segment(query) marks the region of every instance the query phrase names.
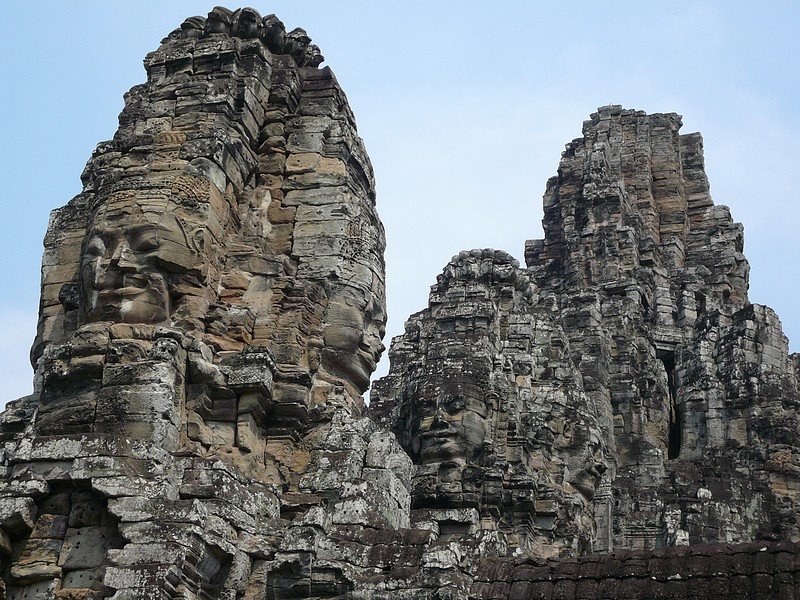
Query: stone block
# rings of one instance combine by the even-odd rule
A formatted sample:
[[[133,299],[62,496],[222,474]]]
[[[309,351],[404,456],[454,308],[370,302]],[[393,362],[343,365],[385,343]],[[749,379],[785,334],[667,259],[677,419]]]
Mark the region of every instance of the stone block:
[[[35,522],[36,508],[34,501],[30,498],[24,498],[6,497],[0,499],[0,526],[9,533],[17,534],[29,531],[33,528]]]
[[[58,577],[61,573],[61,567],[57,564],[63,541],[54,539],[35,539],[29,538],[24,544],[19,558],[11,565],[10,574],[12,582],[20,584],[29,584]]]
[[[99,568],[93,569],[84,569],[69,571],[65,574],[62,580],[62,590],[75,590],[69,593],[73,595],[63,596],[66,598],[92,598],[95,593],[103,588],[103,581],[104,569]],[[87,594],[81,597],[81,593]]]
[[[84,527],[68,529],[63,544],[58,561],[59,566],[68,569],[87,569],[97,567],[103,564],[110,546],[115,536],[115,532],[111,527],[95,526],[84,526]]]
[[[40,581],[26,585],[10,585],[6,591],[8,600],[18,600],[45,599],[53,597],[58,587],[58,579],[47,579],[49,580]]]
[[[34,527],[30,535],[32,539],[63,539],[67,529],[67,517],[64,515],[40,514],[36,520]]]

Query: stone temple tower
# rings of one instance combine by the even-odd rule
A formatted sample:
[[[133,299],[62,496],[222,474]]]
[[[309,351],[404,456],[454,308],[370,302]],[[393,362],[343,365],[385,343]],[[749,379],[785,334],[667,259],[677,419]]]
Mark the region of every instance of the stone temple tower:
[[[528,241],[525,252],[529,272],[540,287],[558,290],[560,309],[576,364],[584,376],[587,392],[603,401],[611,421],[605,429],[613,459],[608,479],[614,494],[612,531],[602,534],[607,548],[649,548],[667,545],[798,538],[798,447],[800,428],[795,358],[791,357],[778,318],[769,308],[751,304],[747,296],[749,267],[743,253],[743,226],[732,221],[728,207],[713,205],[704,169],[702,139],[699,134],[680,134],[681,118],[677,114],[651,115],[612,106],[601,108],[584,124],[583,137],[567,145],[556,177],[549,180],[545,194],[544,240]]]
[[[800,587],[800,357],[790,354],[776,314],[749,301],[742,227],[710,199],[699,134],[680,134],[680,116],[602,107],[584,123],[583,136],[569,143],[544,195],[544,239],[526,243],[524,266],[503,250],[481,249],[456,253],[432,286],[427,307],[411,316],[390,349],[391,372],[372,384],[370,406],[363,399],[382,351],[386,317],[383,227],[378,217],[373,172],[345,94],[304,30],[288,30],[274,15],[216,7],[205,17],[189,17],[144,59],[148,81],[129,90],[114,139],[99,144],[82,174],[83,191],[52,214],[45,241],[38,329],[30,357],[35,367],[34,394],[9,402],[0,416],[0,600],[178,600],[587,598],[795,598]]]
[[[469,503],[478,510],[472,526],[507,531],[515,545],[541,556],[694,544],[800,539],[800,476],[797,355],[790,356],[778,317],[767,307],[751,304],[747,298],[749,266],[743,254],[743,228],[732,220],[728,208],[711,202],[699,134],[680,134],[681,118],[675,114],[653,115],[608,105],[584,122],[583,137],[569,143],[544,195],[544,239],[525,244],[526,270],[507,257],[497,269],[497,251],[473,251],[456,256],[433,287],[428,308],[410,317],[404,334],[392,341],[390,374],[374,385],[374,415],[396,433],[417,466],[412,497],[412,516],[424,507],[449,505],[454,491],[470,489]],[[468,412],[434,413],[451,395],[461,401],[468,376],[481,380],[469,390],[476,413],[491,414],[491,434],[480,453],[467,451],[477,433]],[[426,451],[426,441],[463,437],[461,458],[474,467],[453,471],[451,457]],[[525,504],[517,498],[522,471],[529,493],[528,533],[522,533],[516,511]],[[498,396],[489,373],[508,386]],[[476,468],[485,480],[473,491]],[[527,303],[516,299],[522,289]]]
[[[398,445],[360,415],[369,378],[381,353],[385,322],[384,231],[376,213],[373,173],[344,94],[303,29],[287,32],[276,16],[215,8],[207,17],[189,18],[146,57],[147,82],[128,91],[115,138],[98,146],[82,174],[83,192],[52,214],[45,242],[38,332],[31,355],[36,369],[35,394],[11,403],[2,417],[3,467],[0,519],[6,593],[13,598],[165,598],[220,598],[315,579],[318,592],[340,589],[341,568],[325,566],[315,550],[317,530],[303,519],[323,518],[328,526],[366,522],[391,528],[407,524],[409,461]],[[358,504],[359,487],[374,480],[377,496]],[[366,459],[368,445],[383,457]]]

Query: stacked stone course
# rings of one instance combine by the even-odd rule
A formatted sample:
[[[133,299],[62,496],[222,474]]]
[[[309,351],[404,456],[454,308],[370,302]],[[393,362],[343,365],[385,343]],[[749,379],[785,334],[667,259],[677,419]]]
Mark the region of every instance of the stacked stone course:
[[[627,551],[592,555],[558,561],[488,559],[481,563],[470,593],[470,598],[485,600],[509,600],[570,598],[605,600],[648,598],[693,599],[716,598],[747,599],[751,598],[794,599],[798,580],[796,544],[783,543],[767,545],[759,544],[678,546],[649,551]]]
[[[326,549],[324,539],[336,528],[383,527],[392,530],[408,523],[410,461],[394,441],[363,416],[362,396],[380,354],[385,318],[383,228],[376,214],[373,174],[344,94],[303,29],[287,32],[277,17],[216,8],[206,18],[190,17],[144,60],[149,80],[128,93],[115,138],[98,146],[83,174],[84,191],[53,214],[45,241],[39,328],[32,352],[36,375],[35,394],[10,403],[2,417],[3,473],[0,512],[5,588],[9,598],[257,598],[313,588],[321,595],[353,588],[344,553]],[[99,516],[85,523],[72,516],[88,509]]]
[[[9,403],[0,417],[0,599],[60,599],[501,598],[795,598],[800,582],[800,394],[797,355],[790,355],[779,319],[769,308],[749,303],[742,227],[710,199],[700,134],[680,134],[680,116],[603,107],[584,123],[583,136],[568,144],[544,197],[544,239],[526,243],[524,267],[503,250],[470,250],[454,256],[431,289],[428,307],[411,316],[392,344],[390,374],[373,384],[368,409],[362,398],[381,354],[385,323],[385,232],[376,212],[374,175],[345,95],[304,30],[287,31],[275,16],[217,7],[206,17],[190,17],[145,59],[148,81],[129,90],[115,138],[98,146],[82,174],[83,192],[52,214],[45,241],[38,333],[30,355],[36,370],[34,394]]]

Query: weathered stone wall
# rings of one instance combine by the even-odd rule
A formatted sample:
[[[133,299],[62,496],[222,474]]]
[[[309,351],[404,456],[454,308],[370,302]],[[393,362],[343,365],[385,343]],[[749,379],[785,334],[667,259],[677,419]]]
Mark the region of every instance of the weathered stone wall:
[[[371,409],[380,422],[390,425],[417,466],[413,482],[412,521],[423,527],[467,534],[483,529],[503,534],[512,549],[540,556],[590,552],[594,537],[593,496],[605,466],[603,436],[598,423],[597,406],[584,393],[581,376],[571,361],[568,342],[554,310],[552,297],[540,295],[514,258],[498,250],[473,250],[454,257],[431,290],[429,307],[409,319],[405,334],[393,341],[391,373],[373,387]]]
[[[572,598],[581,600],[654,599],[745,599],[752,600],[795,599],[800,588],[800,546],[791,543],[770,544],[708,545],[664,548],[652,551],[625,551],[554,561],[534,559],[517,560],[485,559],[479,566],[469,598],[486,600],[493,599],[542,599]]]
[[[206,17],[190,17],[145,59],[148,81],[128,92],[116,135],[98,147],[85,168],[82,193],[53,213],[45,241],[39,326],[31,355],[36,369],[34,394],[10,403],[0,417],[0,597],[81,599],[476,598],[511,597],[794,597],[798,575],[800,448],[797,365],[773,311],[748,302],[742,228],[709,197],[699,134],[680,135],[680,117],[602,107],[568,146],[545,194],[544,239],[526,243],[526,268],[501,250],[472,250],[455,255],[432,288],[428,307],[411,317],[392,346],[390,374],[373,385],[369,419],[362,398],[381,353],[385,322],[384,231],[376,213],[373,173],[344,94],[304,30],[287,31],[275,16],[216,8]]]
[[[205,18],[189,18],[146,58],[147,82],[129,91],[114,140],[100,144],[83,172],[84,191],[53,214],[45,241],[39,331],[31,354],[37,370],[34,395],[9,403],[0,424],[3,447],[0,550],[8,596],[14,598],[186,598],[259,597],[313,584],[322,595],[353,587],[341,552],[327,551],[323,540],[331,529],[367,526],[391,530],[408,524],[410,461],[394,440],[362,415],[362,397],[380,355],[385,320],[384,233],[376,212],[373,172],[342,90],[303,30],[287,32],[276,17],[216,8]]]
[[[800,541],[798,525],[800,428],[796,368],[776,315],[769,309],[747,301],[748,266],[743,254],[743,226],[732,222],[728,208],[713,205],[704,171],[700,134],[681,135],[678,114],[653,115],[609,105],[584,122],[583,136],[567,145],[556,176],[548,182],[544,200],[544,239],[525,244],[526,269],[519,269],[511,258],[499,251],[461,252],[446,268],[433,287],[427,308],[408,319],[405,333],[392,341],[390,374],[373,385],[373,415],[394,432],[417,466],[412,491],[412,522],[431,528],[417,514],[427,507],[456,543],[487,532],[501,532],[509,550],[534,556],[580,556],[590,552],[721,543]],[[468,528],[453,531],[454,507],[466,504],[476,510]],[[480,436],[469,411],[488,418],[487,435]],[[500,576],[499,589],[509,591],[510,581]],[[631,597],[648,597],[639,584]],[[552,494],[553,481],[560,485],[561,494]],[[466,409],[447,408],[460,402]]]
[[[602,108],[584,124],[584,136],[568,144],[556,178],[550,179],[545,195],[544,240],[529,242],[525,251],[530,273],[541,288],[557,290],[573,355],[590,393],[606,398],[614,417],[607,431],[615,465],[611,470],[615,509],[609,547],[654,548],[662,545],[798,538],[797,450],[800,437],[796,376],[778,319],[768,308],[750,304],[747,298],[748,266],[743,254],[742,226],[732,222],[727,207],[712,205],[703,166],[700,134],[681,135],[679,115],[650,115],[613,106]],[[775,477],[775,467],[786,475]]]

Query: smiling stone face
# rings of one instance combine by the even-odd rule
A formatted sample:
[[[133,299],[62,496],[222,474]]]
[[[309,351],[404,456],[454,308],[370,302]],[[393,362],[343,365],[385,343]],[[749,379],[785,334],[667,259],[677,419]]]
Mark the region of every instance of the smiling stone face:
[[[412,453],[418,457],[421,464],[439,463],[445,461],[470,462],[478,456],[489,430],[489,410],[484,399],[487,393],[487,382],[460,372],[425,382],[420,394],[411,400],[409,407],[411,411],[410,438]]]
[[[167,276],[155,267],[152,258],[158,247],[158,228],[147,224],[124,231],[117,229],[101,229],[95,230],[87,245],[82,262],[82,279],[85,298],[85,315],[87,321],[107,320],[134,323],[157,323],[167,321],[170,307]]]
[[[495,460],[496,436],[505,434],[496,425],[508,416],[500,413],[501,404],[497,399],[507,396],[512,372],[496,361],[501,358],[503,329],[508,327],[508,304],[513,301],[514,287],[509,275],[516,269],[513,258],[504,253],[492,251],[477,251],[453,259],[432,289],[429,308],[408,321],[405,335],[396,339],[391,375],[373,390],[377,410],[385,410],[388,398],[395,406],[396,421],[391,425],[416,464],[425,466],[446,463],[468,467],[476,467]],[[416,353],[425,357],[421,361],[405,365],[401,362]],[[471,298],[467,307],[461,303],[464,297]]]
[[[104,321],[157,324],[167,322],[174,308],[171,287],[175,275],[200,275],[205,261],[203,250],[205,233],[203,228],[181,216],[174,202],[166,195],[151,193],[145,194],[121,193],[113,195],[98,210],[86,234],[80,263],[82,315],[85,322]]]
[[[411,501],[420,524],[433,520],[446,532],[455,519],[464,532],[476,529],[503,532],[510,546],[545,556],[572,552],[577,548],[590,547],[593,534],[592,499],[606,468],[604,443],[598,429],[594,403],[583,392],[582,381],[571,360],[568,342],[557,319],[512,257],[495,250],[474,250],[453,257],[431,289],[428,308],[409,317],[403,334],[392,341],[390,373],[373,385],[370,408],[377,419],[389,425],[416,465]]]
[[[324,332],[324,342],[323,365],[327,371],[333,375],[352,382],[360,390],[364,390],[368,387],[370,378],[385,348],[382,342],[385,330],[386,318],[380,297],[376,294],[366,292],[352,288],[344,288],[332,298],[328,307]]]

